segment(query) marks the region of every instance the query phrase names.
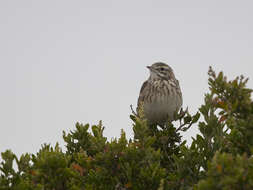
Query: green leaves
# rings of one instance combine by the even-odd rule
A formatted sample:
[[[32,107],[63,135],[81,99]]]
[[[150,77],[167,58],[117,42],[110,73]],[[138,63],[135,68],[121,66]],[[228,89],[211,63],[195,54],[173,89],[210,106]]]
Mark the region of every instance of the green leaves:
[[[221,153],[217,152],[211,162],[209,163],[208,168],[207,177],[202,180],[195,186],[194,190],[216,190],[224,189],[237,190],[242,189],[249,190],[253,189],[253,159],[249,158],[245,155],[240,155],[234,156],[231,154],[225,153]]]
[[[70,181],[71,177],[74,177],[74,172],[73,172],[68,168],[69,166],[71,157],[70,156],[63,153],[58,144],[53,148],[49,145],[44,144],[41,149],[36,155],[32,155],[32,159],[33,165],[31,169],[32,174],[32,178],[36,185],[38,186],[38,184],[42,185],[47,189],[62,189],[67,188]]]
[[[133,122],[133,138],[128,140],[123,129],[119,138],[115,138],[109,141],[103,134],[104,128],[101,121],[96,125],[92,125],[76,123],[75,128],[68,133],[63,130],[63,138],[65,142],[66,152],[62,151],[57,143],[54,147],[48,144],[43,144],[40,150],[35,155],[24,154],[18,159],[16,155],[9,150],[1,153],[0,174],[0,190],[61,190],[65,189],[72,190],[91,190],[95,189],[116,190],[138,190],[142,189],[177,190],[191,189],[200,190],[230,189],[234,190],[241,189],[253,189],[253,162],[252,158],[253,146],[253,104],[251,98],[251,89],[246,88],[247,79],[241,76],[229,82],[222,72],[217,74],[209,67],[209,78],[208,82],[210,91],[205,94],[204,104],[200,106],[199,111],[193,115],[188,112],[188,108],[174,115],[175,121],[169,122],[163,126],[149,126],[144,118],[133,113],[130,117]],[[192,142],[181,141],[182,136],[192,127],[199,127],[199,134],[192,138]]]
[[[0,180],[0,190],[8,190],[17,189],[22,190],[27,189],[27,190],[31,189],[31,185],[30,187],[29,182],[28,174],[30,170],[30,155],[28,154],[22,155],[19,160],[16,155],[9,150],[6,151],[0,154],[3,160],[0,165],[0,175],[1,173]],[[17,165],[17,169],[15,171],[14,167],[15,163]]]
[[[16,160],[17,160],[17,158],[15,154],[14,154],[9,150],[6,151],[2,153],[1,152],[1,156],[4,161],[2,162],[1,163],[2,167],[0,169],[4,174],[4,175],[8,177],[10,175],[15,174],[15,171],[13,169],[13,161]]]

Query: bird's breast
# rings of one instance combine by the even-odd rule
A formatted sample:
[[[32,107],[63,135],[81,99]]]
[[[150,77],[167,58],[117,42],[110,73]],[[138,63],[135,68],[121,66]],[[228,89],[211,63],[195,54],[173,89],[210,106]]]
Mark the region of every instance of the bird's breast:
[[[164,121],[168,120],[168,117],[171,121],[173,119],[174,113],[178,111],[182,104],[182,100],[180,88],[177,88],[175,83],[174,83],[170,81],[154,81],[151,88],[148,96],[147,101],[144,102],[144,112],[148,119],[149,120],[155,123],[156,122]]]

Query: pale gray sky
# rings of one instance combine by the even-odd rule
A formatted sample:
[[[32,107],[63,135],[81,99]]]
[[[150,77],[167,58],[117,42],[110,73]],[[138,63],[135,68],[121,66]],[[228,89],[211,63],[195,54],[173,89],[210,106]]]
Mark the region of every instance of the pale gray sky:
[[[26,0],[1,0],[0,5],[0,147],[0,152],[10,149],[19,155],[26,152],[35,153],[43,142],[54,144],[58,141],[63,148],[62,131],[74,129],[74,124],[78,122],[95,124],[101,119],[106,127],[105,134],[108,138],[118,137],[122,128],[126,131],[128,137],[132,137],[131,121],[129,117],[131,103],[135,106],[142,82],[147,79],[149,74],[146,66],[158,61],[166,62],[173,68],[182,88],[184,100],[184,107],[188,106],[190,111],[194,114],[203,101],[204,94],[207,90],[207,72],[209,64],[217,71],[223,70],[230,79],[241,74],[250,77],[249,87],[253,88],[253,1],[224,0],[195,1],[183,0],[179,1],[143,0],[111,1],[85,0],[81,1],[47,0],[40,1]],[[188,139],[197,132],[196,127],[183,136]]]

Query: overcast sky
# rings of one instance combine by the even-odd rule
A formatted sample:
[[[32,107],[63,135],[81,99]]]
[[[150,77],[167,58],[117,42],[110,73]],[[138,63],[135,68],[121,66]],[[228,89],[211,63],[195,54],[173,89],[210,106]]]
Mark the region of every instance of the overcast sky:
[[[95,124],[101,119],[106,128],[105,133],[109,140],[113,137],[119,137],[121,128],[125,130],[128,138],[133,136],[131,121],[129,117],[131,103],[135,106],[141,85],[150,76],[146,66],[158,61],[163,61],[172,67],[180,83],[183,94],[184,107],[188,106],[191,113],[195,113],[203,101],[204,93],[208,91],[207,80],[207,72],[210,65],[217,71],[223,70],[230,79],[242,74],[251,78],[247,86],[253,89],[253,1],[217,0],[193,0],[167,1],[155,0],[151,1],[147,0],[101,0],[83,1],[45,0],[41,1],[25,0],[1,0],[0,5],[0,141],[0,152],[10,149],[19,155],[26,152],[33,153],[39,150],[42,143],[49,143],[53,145],[58,141],[63,148],[62,131],[72,131],[76,122]],[[185,139],[189,139],[197,134],[196,126],[188,132],[183,134]]]

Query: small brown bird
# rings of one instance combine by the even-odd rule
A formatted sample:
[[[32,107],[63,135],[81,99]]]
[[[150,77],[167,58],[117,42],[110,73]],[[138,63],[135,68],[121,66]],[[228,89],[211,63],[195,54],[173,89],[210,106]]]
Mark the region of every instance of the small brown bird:
[[[172,68],[166,64],[161,62],[158,62],[146,67],[150,70],[150,75],[147,81],[144,82],[141,88],[139,96],[138,101],[137,113],[139,114],[140,110],[143,110],[144,117],[146,118],[149,124],[156,124],[162,126],[164,126],[168,121],[172,121],[174,118],[174,113],[179,111],[179,110],[182,105],[182,95],[178,80],[176,79],[174,74]]]

